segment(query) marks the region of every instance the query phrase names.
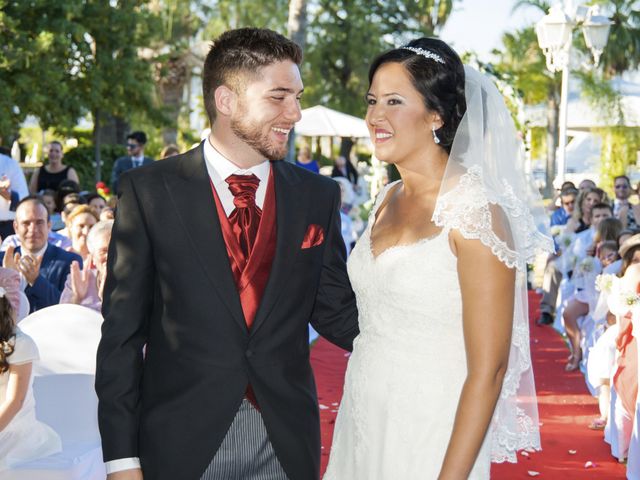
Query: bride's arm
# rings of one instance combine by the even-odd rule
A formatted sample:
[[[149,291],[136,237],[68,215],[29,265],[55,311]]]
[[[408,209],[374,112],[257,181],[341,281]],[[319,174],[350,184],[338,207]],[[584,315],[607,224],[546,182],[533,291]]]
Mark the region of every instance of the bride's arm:
[[[467,479],[481,447],[497,402],[507,368],[510,347],[514,307],[515,271],[509,268],[478,240],[466,239],[454,229],[450,237],[458,259],[458,273],[462,296],[463,316],[463,330],[467,360],[468,373],[459,400],[454,426],[440,474],[439,479]]]

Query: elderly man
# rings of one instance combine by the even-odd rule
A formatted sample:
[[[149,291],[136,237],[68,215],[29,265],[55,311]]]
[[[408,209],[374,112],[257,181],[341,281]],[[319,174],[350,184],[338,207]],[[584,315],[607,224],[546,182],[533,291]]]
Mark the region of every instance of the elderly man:
[[[3,267],[17,270],[21,275],[22,284],[31,307],[31,312],[59,303],[60,296],[73,261],[82,262],[80,256],[66,251],[47,242],[50,221],[48,210],[40,198],[29,196],[22,200],[17,207],[14,228],[21,242],[21,246],[17,248],[10,246],[6,251],[0,254]]]
[[[106,271],[108,248],[111,237],[111,232],[113,225],[113,219],[99,222],[92,227],[87,237],[87,245],[89,252],[89,262],[82,270],[78,262],[72,262],[70,274],[67,278],[64,289],[61,296],[60,303],[71,303],[88,307],[100,312],[102,305],[102,292]]]

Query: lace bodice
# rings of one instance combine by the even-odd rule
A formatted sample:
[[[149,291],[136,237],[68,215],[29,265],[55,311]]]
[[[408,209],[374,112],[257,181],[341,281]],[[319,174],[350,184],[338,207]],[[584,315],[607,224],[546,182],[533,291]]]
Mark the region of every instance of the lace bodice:
[[[462,317],[462,299],[457,270],[457,260],[449,244],[450,224],[437,234],[410,244],[393,246],[375,256],[372,251],[371,234],[377,211],[394,183],[389,185],[380,193],[371,213],[368,226],[352,252],[348,262],[349,276],[356,295],[359,313],[360,335],[356,338],[346,374],[344,395],[337,421],[330,461],[325,480],[402,478],[408,480],[437,478],[451,434],[462,387],[467,376]],[[491,461],[514,461],[517,448],[539,448],[537,419],[526,415],[515,399],[522,372],[530,370],[528,329],[514,324],[511,361],[494,419],[470,477],[474,479],[488,479]],[[516,300],[516,309],[527,307]]]

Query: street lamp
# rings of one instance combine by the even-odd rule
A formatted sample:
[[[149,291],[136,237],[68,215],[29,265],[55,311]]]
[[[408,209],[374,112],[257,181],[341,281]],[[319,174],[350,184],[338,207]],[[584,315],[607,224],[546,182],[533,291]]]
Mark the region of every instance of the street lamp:
[[[595,66],[597,65],[608,39],[611,22],[607,17],[600,15],[598,6],[580,6],[572,9],[571,1],[567,1],[565,5],[557,4],[550,8],[549,13],[536,24],[536,31],[539,45],[545,54],[547,67],[552,72],[562,71],[561,95],[559,117],[558,171],[559,182],[563,184],[565,176],[566,154],[567,108],[569,81],[570,59],[573,29],[577,25],[581,25],[587,47],[591,50]]]

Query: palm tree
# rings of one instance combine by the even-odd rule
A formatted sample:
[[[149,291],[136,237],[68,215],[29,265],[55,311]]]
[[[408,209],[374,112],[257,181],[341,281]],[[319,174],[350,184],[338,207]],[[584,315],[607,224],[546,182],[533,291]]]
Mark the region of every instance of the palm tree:
[[[612,23],[608,41],[601,58],[601,63],[606,79],[627,71],[637,69],[640,65],[640,0],[597,0],[596,4],[603,5],[605,13],[609,15]]]
[[[553,192],[552,184],[555,172],[555,154],[557,145],[560,89],[560,77],[546,70],[545,58],[537,43],[537,37],[533,26],[511,33],[507,33],[502,37],[503,49],[492,52],[500,59],[495,66],[496,72],[512,85],[519,92],[525,104],[536,105],[545,102],[547,106],[547,126],[546,143],[547,147],[546,170],[546,184],[545,195],[550,196]]]

